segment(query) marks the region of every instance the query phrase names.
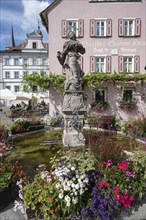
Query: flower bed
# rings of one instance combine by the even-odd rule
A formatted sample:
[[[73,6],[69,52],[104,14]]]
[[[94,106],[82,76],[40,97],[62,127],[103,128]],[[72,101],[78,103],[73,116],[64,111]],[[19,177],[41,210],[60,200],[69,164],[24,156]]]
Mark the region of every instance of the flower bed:
[[[121,211],[130,207],[137,196],[140,198],[146,194],[146,154],[142,151],[138,151],[134,152],[133,156],[128,157],[127,155],[122,158],[117,162],[110,160],[104,161],[98,160],[89,149],[83,152],[79,150],[75,151],[59,151],[57,157],[52,158],[52,168],[49,172],[43,164],[38,167],[37,172],[32,182],[19,183],[20,189],[19,195],[21,199],[20,202],[26,209],[34,210],[36,216],[41,213],[44,219],[56,219],[69,217],[69,219],[97,219],[106,220],[113,219],[114,216],[119,214]]]

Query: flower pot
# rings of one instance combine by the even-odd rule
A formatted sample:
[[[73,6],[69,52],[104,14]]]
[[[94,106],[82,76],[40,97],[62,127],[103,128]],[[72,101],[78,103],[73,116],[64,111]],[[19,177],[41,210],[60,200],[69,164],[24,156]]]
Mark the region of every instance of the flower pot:
[[[0,210],[1,210],[7,207],[10,203],[14,202],[14,201],[18,196],[18,187],[16,185],[12,184],[11,183],[8,187],[1,189],[0,190]]]

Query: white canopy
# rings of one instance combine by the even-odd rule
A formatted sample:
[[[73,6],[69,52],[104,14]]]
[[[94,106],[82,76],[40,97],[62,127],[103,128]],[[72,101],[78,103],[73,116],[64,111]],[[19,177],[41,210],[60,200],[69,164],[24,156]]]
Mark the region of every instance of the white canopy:
[[[0,90],[0,100],[29,100],[30,98],[26,96],[22,93],[23,94],[17,93],[15,93],[6,88],[7,89],[4,89]]]

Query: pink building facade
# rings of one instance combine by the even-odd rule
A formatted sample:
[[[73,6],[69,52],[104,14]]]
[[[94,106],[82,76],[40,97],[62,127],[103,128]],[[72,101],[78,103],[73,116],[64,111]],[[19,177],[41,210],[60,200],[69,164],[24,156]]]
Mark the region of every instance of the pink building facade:
[[[118,73],[135,74],[146,74],[146,1],[131,1],[89,0],[80,1],[68,0],[56,0],[47,8],[41,13],[42,22],[48,31],[49,35],[49,65],[51,73],[62,74],[62,68],[57,59],[57,51],[62,51],[63,44],[66,40],[68,32],[71,30],[76,32],[77,39],[84,45],[86,52],[79,60],[85,74],[96,72],[101,73],[113,74],[114,72]],[[140,117],[144,114],[146,118],[146,82],[139,82],[135,83],[133,82],[125,83],[124,92],[122,90],[122,84],[119,82],[114,84],[112,83],[102,83],[100,90],[100,93],[98,87],[91,91],[89,88],[85,87],[86,100],[85,101],[86,108],[89,109],[91,105],[94,101],[108,101],[109,105],[108,109],[103,111],[102,114],[107,115],[116,115],[125,120],[129,117]],[[54,88],[50,87],[50,115],[52,115],[56,112],[61,112],[62,101],[63,97]],[[137,107],[131,111],[129,111],[120,108],[119,103],[123,96],[125,100],[132,99],[137,103]]]

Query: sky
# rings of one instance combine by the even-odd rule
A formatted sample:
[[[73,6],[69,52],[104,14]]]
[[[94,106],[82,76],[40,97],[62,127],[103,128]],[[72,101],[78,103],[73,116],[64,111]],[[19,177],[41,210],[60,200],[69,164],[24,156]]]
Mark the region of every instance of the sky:
[[[49,4],[54,0],[0,0],[0,50],[4,50],[7,46],[8,48],[10,44],[11,29],[13,24],[14,37],[15,39],[15,44],[18,45],[23,42],[27,40],[26,34],[29,33],[34,32],[32,31],[37,30],[38,24],[38,17],[40,21],[40,27],[43,34],[43,42],[47,42],[48,40],[47,32],[45,28],[43,26],[40,18],[39,13],[49,6]]]

